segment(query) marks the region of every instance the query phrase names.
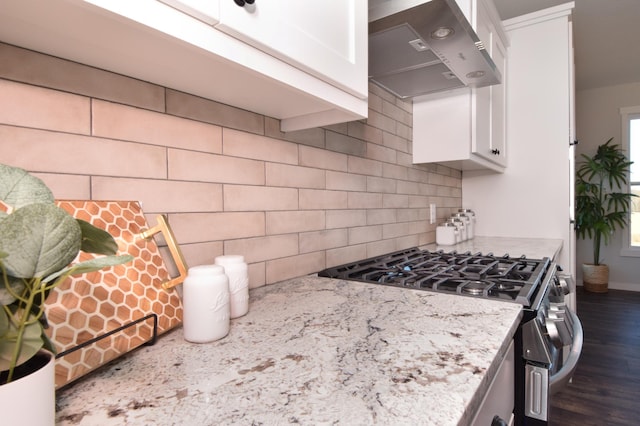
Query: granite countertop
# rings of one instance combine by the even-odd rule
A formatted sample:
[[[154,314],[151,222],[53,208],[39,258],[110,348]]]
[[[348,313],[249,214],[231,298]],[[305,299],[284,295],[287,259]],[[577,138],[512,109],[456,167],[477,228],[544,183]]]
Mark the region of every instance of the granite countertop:
[[[185,343],[181,327],[161,336],[154,346],[140,348],[57,393],[57,421],[59,425],[123,425],[302,424],[387,425],[417,424],[442,426],[468,424],[475,414],[519,323],[522,307],[517,304],[308,276],[251,290],[249,314],[232,320],[230,334],[217,342],[202,344]]]
[[[455,245],[443,245],[431,244],[421,247],[421,248],[433,251],[436,250],[464,252],[469,251],[473,253],[480,252],[484,254],[492,253],[496,256],[501,256],[508,254],[512,257],[519,257],[524,255],[528,258],[535,259],[540,259],[544,257],[548,257],[552,259],[557,256],[563,244],[563,239],[548,239],[500,237],[480,236],[474,238]]]

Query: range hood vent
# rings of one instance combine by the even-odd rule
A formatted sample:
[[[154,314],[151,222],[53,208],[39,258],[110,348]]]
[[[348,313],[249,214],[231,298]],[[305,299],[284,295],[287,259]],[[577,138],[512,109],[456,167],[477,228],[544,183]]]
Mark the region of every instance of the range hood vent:
[[[454,0],[432,0],[428,2],[410,7],[369,22],[369,79],[374,83],[403,99],[462,87],[479,87],[500,84],[502,76],[462,12]]]

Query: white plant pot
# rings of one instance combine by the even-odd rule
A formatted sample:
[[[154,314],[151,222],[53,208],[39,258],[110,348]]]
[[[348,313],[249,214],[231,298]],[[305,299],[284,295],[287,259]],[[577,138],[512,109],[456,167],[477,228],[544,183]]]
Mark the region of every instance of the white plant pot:
[[[40,351],[49,357],[49,361],[42,367],[29,375],[0,386],[0,410],[1,416],[0,425],[51,426],[55,425],[55,357],[50,352]]]

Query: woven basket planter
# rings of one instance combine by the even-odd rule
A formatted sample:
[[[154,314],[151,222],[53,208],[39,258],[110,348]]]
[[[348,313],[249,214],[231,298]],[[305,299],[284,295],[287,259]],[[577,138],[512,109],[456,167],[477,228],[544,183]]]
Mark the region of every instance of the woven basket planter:
[[[598,265],[588,264],[582,264],[583,280],[583,286],[586,291],[600,293],[605,293],[608,291],[609,269],[608,265],[602,264]]]

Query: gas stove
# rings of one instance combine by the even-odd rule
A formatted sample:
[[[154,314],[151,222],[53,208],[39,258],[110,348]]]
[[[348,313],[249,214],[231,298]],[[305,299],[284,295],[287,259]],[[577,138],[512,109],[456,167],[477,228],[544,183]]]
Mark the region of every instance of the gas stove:
[[[519,303],[526,307],[530,307],[538,290],[541,286],[546,273],[551,266],[550,258],[530,259],[523,257],[513,258],[508,255],[496,256],[492,254],[447,252],[422,250],[415,247],[379,256],[326,269],[320,272],[320,276],[388,285],[392,286],[457,294],[475,297],[499,299]]]

